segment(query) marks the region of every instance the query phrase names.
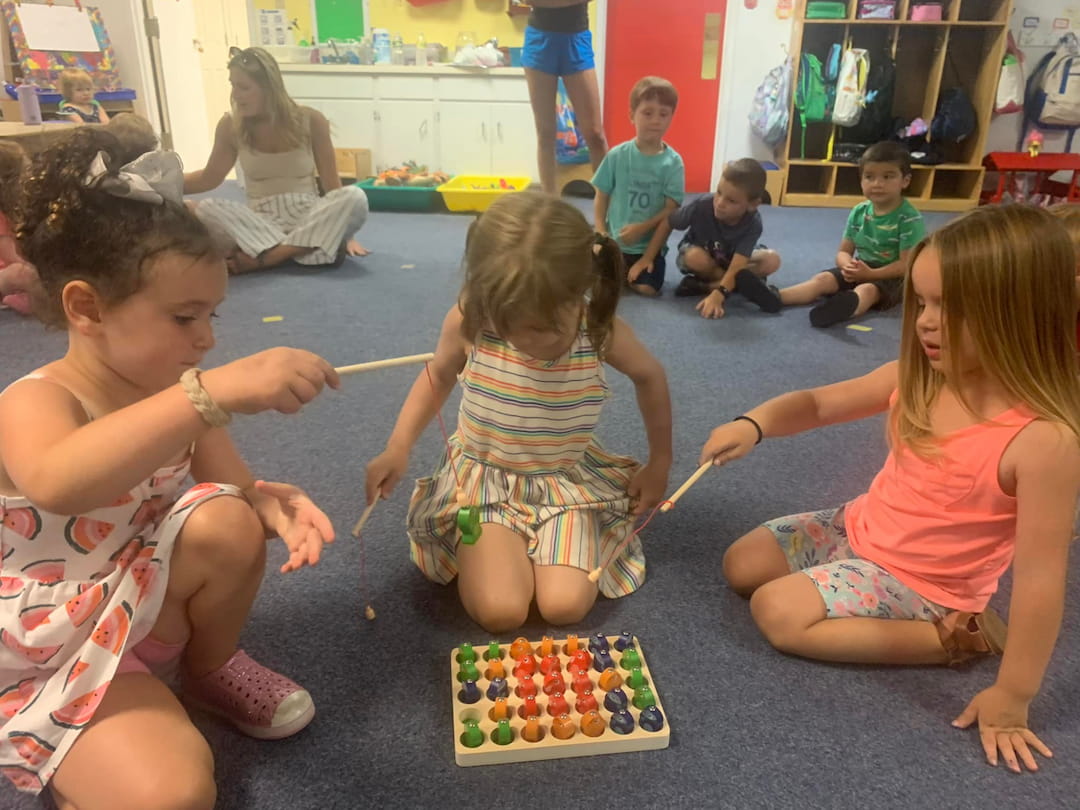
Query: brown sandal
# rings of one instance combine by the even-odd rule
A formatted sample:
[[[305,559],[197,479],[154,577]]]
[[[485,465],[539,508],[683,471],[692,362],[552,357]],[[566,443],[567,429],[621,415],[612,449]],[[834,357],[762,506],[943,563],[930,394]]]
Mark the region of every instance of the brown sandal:
[[[948,656],[948,665],[952,666],[964,663],[975,658],[991,655],[1000,655],[1004,650],[1007,634],[1007,625],[994,610],[988,608],[981,613],[959,612],[950,613],[936,624],[941,643]]]

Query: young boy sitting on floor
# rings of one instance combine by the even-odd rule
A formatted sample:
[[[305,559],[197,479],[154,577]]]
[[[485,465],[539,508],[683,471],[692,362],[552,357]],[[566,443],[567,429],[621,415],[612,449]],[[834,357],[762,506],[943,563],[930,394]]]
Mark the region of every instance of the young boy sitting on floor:
[[[623,253],[629,286],[638,293],[649,296],[658,296],[664,281],[666,244],[671,229],[666,226],[668,217],[682,202],[684,194],[684,166],[680,155],[663,141],[677,107],[678,95],[673,85],[665,79],[650,76],[638,80],[630,95],[630,117],[635,127],[636,137],[611,149],[604,158],[592,181],[596,189],[594,202],[595,228],[599,233],[612,236]]]
[[[823,295],[826,299],[810,311],[809,318],[814,327],[823,328],[860,316],[872,308],[887,310],[900,303],[903,297],[903,279],[907,266],[908,253],[925,235],[925,227],[921,214],[902,194],[911,181],[911,159],[906,147],[894,142],[879,142],[866,149],[859,161],[862,191],[867,198],[851,211],[836,258],[836,267],[819,273],[809,280],[780,291],[781,300],[784,306],[811,304]]]
[[[780,267],[779,254],[758,244],[763,228],[758,206],[765,200],[766,172],[756,160],[745,158],[727,164],[714,195],[702,197],[685,205],[668,218],[671,229],[688,231],[679,244],[677,266],[685,275],[675,291],[676,296],[705,296],[696,307],[704,318],[722,318],[727,300],[733,292],[738,292],[766,312],[777,312],[781,308],[778,293],[763,280]]]

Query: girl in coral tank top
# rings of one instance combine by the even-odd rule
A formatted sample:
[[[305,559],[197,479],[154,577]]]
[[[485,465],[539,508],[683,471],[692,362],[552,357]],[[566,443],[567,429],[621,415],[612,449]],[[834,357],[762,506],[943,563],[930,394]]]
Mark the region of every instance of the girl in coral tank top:
[[[1010,206],[978,209],[944,227],[915,247],[906,281],[900,357],[862,377],[776,397],[713,431],[701,454],[720,465],[745,455],[764,437],[778,437],[889,411],[890,454],[866,493],[839,507],[770,520],[737,540],[724,554],[723,573],[733,589],[749,597],[752,617],[770,643],[786,653],[829,661],[884,664],[953,664],[983,656],[1003,654],[995,684],[976,695],[953,725],[966,728],[977,720],[988,760],[995,765],[1000,757],[1012,770],[1037,769],[1033,750],[1050,757],[1050,750],[1028,727],[1028,707],[1040,687],[1062,621],[1068,552],[1080,482],[1080,390],[1075,343],[1074,253],[1062,225],[1042,210]],[[1007,643],[1005,623],[987,605],[1002,575],[1015,561]]]

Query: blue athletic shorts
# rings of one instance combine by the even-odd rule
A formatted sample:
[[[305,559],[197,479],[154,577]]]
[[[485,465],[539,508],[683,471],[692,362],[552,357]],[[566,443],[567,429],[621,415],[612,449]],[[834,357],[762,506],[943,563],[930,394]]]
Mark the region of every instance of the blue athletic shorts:
[[[522,54],[522,63],[524,67],[556,76],[565,76],[595,68],[591,31],[586,30],[578,33],[562,33],[545,31],[528,26],[525,33],[525,39]]]

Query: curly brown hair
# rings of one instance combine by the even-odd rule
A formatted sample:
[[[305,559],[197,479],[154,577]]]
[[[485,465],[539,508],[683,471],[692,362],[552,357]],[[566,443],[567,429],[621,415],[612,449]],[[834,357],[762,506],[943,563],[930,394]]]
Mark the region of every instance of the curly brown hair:
[[[195,258],[221,258],[221,253],[207,228],[182,203],[168,202],[157,205],[121,198],[98,188],[99,182],[87,183],[86,176],[95,157],[104,152],[108,175],[116,176],[122,164],[125,149],[117,138],[103,128],[83,127],[33,157],[15,230],[25,258],[37,268],[41,288],[33,313],[48,325],[60,328],[67,327],[60,296],[66,284],[79,279],[93,286],[108,306],[120,303],[138,290],[155,259],[168,252]]]
[[[621,250],[611,238],[597,236],[579,209],[551,195],[538,192],[521,192],[502,196],[471,225],[466,245],[465,281],[459,297],[463,337],[472,343],[485,328],[505,337],[515,324],[529,319],[556,325],[561,308],[576,302],[586,303],[586,333],[595,350],[602,358],[609,343],[625,271]]]
[[[23,179],[28,162],[27,155],[22,146],[16,142],[8,140],[0,140],[0,214],[12,219],[17,216],[17,211],[23,188]]]

